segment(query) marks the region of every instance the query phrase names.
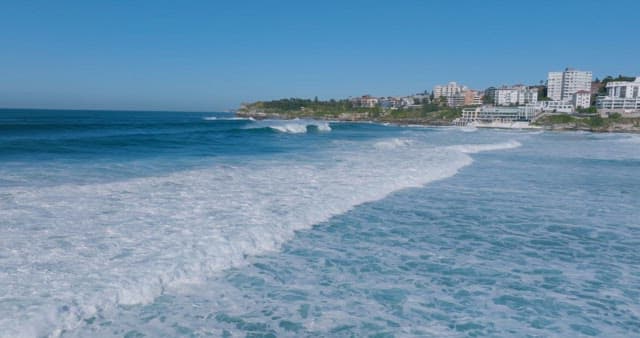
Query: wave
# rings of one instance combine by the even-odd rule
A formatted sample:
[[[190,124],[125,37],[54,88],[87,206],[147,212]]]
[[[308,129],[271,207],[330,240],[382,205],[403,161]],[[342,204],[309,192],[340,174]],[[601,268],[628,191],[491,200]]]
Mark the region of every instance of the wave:
[[[0,207],[3,223],[0,233],[3,269],[0,273],[0,297],[4,297],[4,306],[0,308],[0,336],[56,336],[84,325],[97,316],[109,316],[121,305],[148,304],[164,293],[178,290],[192,283],[199,283],[222,270],[247,264],[248,257],[278,250],[297,230],[309,228],[364,203],[381,199],[396,190],[419,186],[452,176],[474,160],[467,154],[482,151],[512,148],[521,145],[515,141],[497,144],[436,147],[403,139],[392,139],[374,143],[361,143],[331,151],[325,159],[315,157],[307,162],[262,160],[243,166],[219,165],[210,169],[185,171],[163,176],[148,177],[108,183],[80,185],[72,184],[43,188],[11,187],[0,190],[4,199]],[[297,122],[307,127],[307,122]]]
[[[619,139],[618,142],[621,143],[636,144],[640,144],[640,136],[634,135],[632,135],[627,137]]]
[[[208,117],[203,117],[203,120],[212,121],[234,121],[238,120],[255,121],[255,119],[251,117],[221,117],[212,116]]]
[[[502,143],[488,144],[476,144],[458,145],[450,146],[449,148],[459,151],[466,154],[473,154],[481,152],[499,150],[504,150],[517,148],[522,145],[520,142],[513,140],[506,142]]]
[[[459,130],[463,132],[475,132],[479,130],[475,127],[471,126],[466,126],[464,127],[460,127]]]
[[[312,132],[329,132],[333,130],[328,122],[309,120],[264,120],[266,121],[261,121],[245,128],[246,129],[268,129],[277,132],[284,133],[298,134]]]
[[[411,140],[405,139],[393,138],[393,139],[382,141],[376,142],[374,145],[375,148],[383,150],[387,150],[405,147],[409,146],[412,142]]]

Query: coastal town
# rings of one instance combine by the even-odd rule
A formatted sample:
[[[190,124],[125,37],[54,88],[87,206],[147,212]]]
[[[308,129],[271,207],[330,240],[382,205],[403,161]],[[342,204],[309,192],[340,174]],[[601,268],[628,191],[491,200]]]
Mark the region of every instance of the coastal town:
[[[603,79],[594,79],[591,71],[567,68],[563,71],[548,72],[547,80],[535,85],[505,85],[477,90],[455,82],[434,86],[432,90],[405,96],[376,97],[369,95],[329,101],[287,99],[276,101],[245,104],[239,109],[238,114],[260,118],[271,117],[310,117],[333,118],[341,120],[369,120],[399,122],[405,121],[426,124],[505,128],[537,128],[546,127],[550,129],[586,129],[598,131],[634,131],[640,127],[640,77],[619,76],[615,78],[610,76]],[[447,114],[436,114],[439,118],[429,118],[435,111]]]

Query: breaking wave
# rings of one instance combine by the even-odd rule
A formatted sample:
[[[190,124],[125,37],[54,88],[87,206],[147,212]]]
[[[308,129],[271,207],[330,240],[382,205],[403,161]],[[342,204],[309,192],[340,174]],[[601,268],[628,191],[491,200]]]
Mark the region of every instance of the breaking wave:
[[[211,116],[207,117],[204,117],[203,120],[212,121],[231,121],[238,120],[255,121],[255,119],[251,117],[222,117]]]
[[[451,146],[448,148],[459,151],[466,154],[473,154],[486,151],[503,150],[512,149],[520,147],[521,143],[514,140],[502,143],[488,144],[475,144],[459,145]]]
[[[393,138],[393,139],[377,142],[374,145],[375,148],[383,150],[395,149],[398,148],[405,147],[409,146],[412,142],[411,140],[405,139]]]
[[[330,155],[331,161],[254,161],[250,165],[236,167],[219,165],[211,168],[107,183],[82,185],[70,184],[44,188],[12,187],[2,189],[0,245],[3,249],[0,274],[0,295],[7,305],[0,308],[0,336],[15,337],[56,336],[79,327],[96,316],[107,315],[121,305],[148,304],[168,290],[178,290],[186,284],[197,283],[222,270],[247,264],[247,257],[280,249],[282,244],[293,237],[296,230],[308,228],[363,203],[378,200],[397,190],[419,186],[455,175],[462,168],[473,162],[469,154],[483,151],[515,148],[521,145],[515,141],[496,144],[435,147],[403,139],[391,139],[372,144],[366,143],[333,151]],[[314,125],[319,130],[330,130],[328,124],[302,121],[270,123],[269,128],[281,128],[287,132],[301,132]]]
[[[244,129],[268,129],[277,132],[282,133],[299,134],[311,132],[328,132],[332,131],[329,123],[327,122],[311,120],[267,120],[263,121],[259,121],[248,126]]]

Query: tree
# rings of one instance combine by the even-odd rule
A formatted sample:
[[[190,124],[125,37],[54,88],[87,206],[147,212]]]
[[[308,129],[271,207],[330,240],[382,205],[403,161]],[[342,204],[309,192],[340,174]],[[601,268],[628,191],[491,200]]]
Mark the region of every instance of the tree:
[[[580,113],[587,114],[597,114],[597,110],[595,106],[590,106],[592,107],[586,108],[581,107],[576,110]]]
[[[491,95],[487,95],[485,94],[482,99],[483,103],[486,104],[495,104],[495,101],[493,96]]]
[[[436,111],[440,110],[440,106],[436,103],[423,103],[422,108],[422,112],[425,114]]]

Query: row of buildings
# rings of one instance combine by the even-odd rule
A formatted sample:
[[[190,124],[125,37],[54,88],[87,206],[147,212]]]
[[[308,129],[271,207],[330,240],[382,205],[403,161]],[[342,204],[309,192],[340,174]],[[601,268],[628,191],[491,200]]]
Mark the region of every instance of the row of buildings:
[[[480,105],[484,102],[498,106],[519,106],[532,105],[536,106],[541,110],[551,110],[560,108],[566,110],[570,105],[572,110],[591,107],[591,94],[592,72],[571,69],[567,69],[563,72],[549,72],[547,86],[547,96],[540,100],[544,86],[531,86],[519,85],[496,87],[490,87],[482,93],[472,90],[465,86],[459,86],[454,81],[446,85],[437,85],[433,87],[434,98],[445,97],[448,105],[453,107],[475,105]],[[459,97],[474,97],[475,99],[463,100]]]
[[[444,99],[440,101],[451,107],[457,107],[477,105],[481,105],[482,103],[483,93],[479,91],[469,89],[467,86],[459,85],[455,82],[450,82],[445,85],[435,85],[431,96],[434,100],[439,99]]]
[[[563,71],[548,73],[546,85],[531,86],[521,85],[491,87],[483,91],[475,90],[455,82],[434,86],[431,93],[426,92],[402,97],[373,97],[368,95],[349,99],[354,107],[369,108],[379,107],[384,109],[416,108],[426,103],[456,107],[466,107],[463,111],[463,119],[476,120],[530,121],[542,113],[572,113],[579,112],[591,107],[593,102],[598,112],[604,115],[616,113],[627,116],[640,116],[640,77],[632,81],[610,81],[602,88],[603,82],[594,82],[592,72],[568,68]],[[594,112],[592,107],[589,111]]]
[[[414,108],[420,107],[424,103],[430,103],[431,99],[429,94],[425,92],[408,96],[398,97],[377,97],[366,95],[360,97],[350,98],[349,99],[353,107],[360,108],[370,108],[379,107],[385,109]]]
[[[602,115],[606,115],[612,113],[618,113],[629,116],[640,116],[640,77],[636,77],[634,81],[613,81],[607,82],[604,88],[606,94],[601,94],[600,90],[601,82],[593,82],[591,71],[581,71],[568,68],[563,72],[550,72],[548,77],[547,86],[547,95],[551,104],[555,103],[562,104],[570,104],[576,109],[590,107],[594,97],[597,111]]]
[[[493,122],[523,122],[530,121],[542,113],[571,113],[588,111],[593,113],[592,103],[595,102],[595,110],[603,116],[613,113],[618,113],[624,116],[640,116],[640,76],[633,81],[613,81],[607,82],[602,91],[603,82],[594,82],[592,72],[568,68],[561,72],[549,72],[546,86],[528,86],[520,85],[496,87],[491,87],[484,91],[483,104],[465,102],[461,120],[462,124],[472,122],[484,123]],[[453,98],[473,91],[465,86],[458,86],[453,82],[445,86],[435,86],[433,91],[435,96],[445,98],[447,103],[451,106],[461,106]],[[546,89],[546,96],[542,91]],[[468,106],[479,105],[476,107]]]

